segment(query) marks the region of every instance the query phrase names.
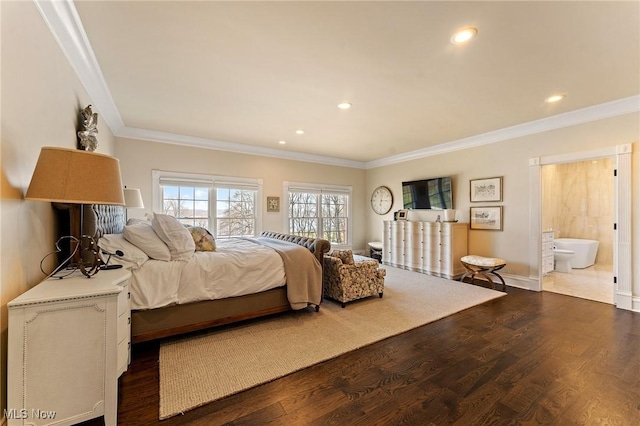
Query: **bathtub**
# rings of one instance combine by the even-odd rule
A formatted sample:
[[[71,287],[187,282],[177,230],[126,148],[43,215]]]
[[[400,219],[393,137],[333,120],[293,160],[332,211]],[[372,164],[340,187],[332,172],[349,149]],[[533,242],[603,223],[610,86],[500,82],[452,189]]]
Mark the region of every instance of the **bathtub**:
[[[599,244],[599,241],[593,240],[570,238],[559,238],[554,240],[554,246],[559,249],[575,251],[575,256],[570,261],[571,267],[579,269],[586,268],[593,265],[595,261]]]

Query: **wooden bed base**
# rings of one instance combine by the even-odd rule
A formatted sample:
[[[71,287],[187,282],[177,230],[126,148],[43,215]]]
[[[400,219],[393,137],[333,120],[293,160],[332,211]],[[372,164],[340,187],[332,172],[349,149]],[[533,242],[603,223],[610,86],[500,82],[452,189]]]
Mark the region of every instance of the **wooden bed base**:
[[[224,299],[197,302],[183,305],[175,305],[156,309],[139,311],[132,311],[132,343],[143,342],[223,325],[283,312],[291,310],[286,293],[286,286],[259,293]]]
[[[171,306],[156,309],[132,311],[131,322],[132,344],[176,335],[288,311],[291,310],[287,297],[286,286],[243,296]],[[124,225],[124,214],[121,206],[92,205],[91,208],[85,208],[85,235],[93,235],[96,239],[106,233],[122,233]],[[260,236],[287,241],[306,247],[312,252],[322,266],[324,254],[329,252],[331,246],[327,240],[302,237],[268,231],[263,231]]]

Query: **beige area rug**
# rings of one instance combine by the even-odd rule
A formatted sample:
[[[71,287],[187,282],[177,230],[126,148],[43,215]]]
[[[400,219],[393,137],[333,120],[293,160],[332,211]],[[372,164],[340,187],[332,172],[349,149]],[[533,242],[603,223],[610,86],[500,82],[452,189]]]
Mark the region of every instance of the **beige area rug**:
[[[353,302],[342,309],[338,303],[326,299],[318,313],[310,309],[270,317],[206,334],[164,342],[160,348],[160,419],[168,418],[207,403],[273,380],[347,352],[439,319],[506,294],[485,288],[385,266],[387,273],[383,298],[373,297]]]

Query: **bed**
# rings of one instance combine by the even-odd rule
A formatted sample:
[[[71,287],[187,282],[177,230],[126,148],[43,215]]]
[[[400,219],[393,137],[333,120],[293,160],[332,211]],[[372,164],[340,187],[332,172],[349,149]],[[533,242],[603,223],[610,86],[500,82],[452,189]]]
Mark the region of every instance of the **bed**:
[[[167,337],[217,326],[292,310],[291,293],[296,283],[288,282],[265,290],[240,295],[207,300],[190,301],[189,303],[173,303],[162,306],[145,309],[132,308],[131,323],[132,342],[135,343]],[[93,235],[96,241],[108,234],[122,234],[125,226],[124,209],[119,206],[93,205],[84,208],[84,234]],[[327,240],[302,237],[269,231],[263,231],[258,239],[263,245],[270,246],[280,254],[279,246],[300,246],[291,248],[300,251],[298,247],[303,247],[313,255],[307,256],[320,265],[320,282],[322,281],[321,270],[324,254],[330,250],[330,244]],[[311,304],[318,311],[322,298],[322,290],[320,285],[319,295],[313,295],[319,302]],[[298,301],[295,309],[299,309],[302,302]]]

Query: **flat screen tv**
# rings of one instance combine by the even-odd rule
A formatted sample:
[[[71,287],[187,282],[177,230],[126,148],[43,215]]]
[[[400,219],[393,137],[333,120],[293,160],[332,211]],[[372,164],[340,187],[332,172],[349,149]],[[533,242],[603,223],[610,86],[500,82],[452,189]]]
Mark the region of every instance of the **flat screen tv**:
[[[436,210],[453,209],[452,185],[450,177],[439,177],[430,179],[402,182],[403,194],[403,205],[405,209],[432,209]]]

